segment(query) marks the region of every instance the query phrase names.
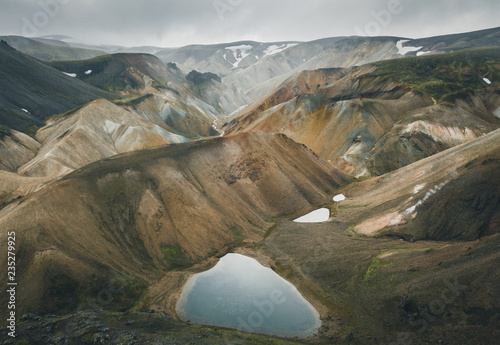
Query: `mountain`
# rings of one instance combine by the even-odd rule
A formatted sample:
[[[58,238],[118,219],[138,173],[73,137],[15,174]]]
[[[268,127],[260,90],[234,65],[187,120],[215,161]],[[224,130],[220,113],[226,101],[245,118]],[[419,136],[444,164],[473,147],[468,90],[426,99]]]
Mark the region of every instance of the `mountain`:
[[[411,40],[405,44],[417,47],[421,47],[420,52],[426,51],[435,53],[452,52],[465,49],[485,47],[496,47],[500,46],[500,27],[465,33],[446,35],[439,36],[428,38],[424,38]]]
[[[499,166],[500,129],[482,137],[417,162],[388,174],[360,182],[355,182],[338,191],[346,196],[346,200],[330,205],[333,216],[332,221],[314,224],[302,224],[290,221],[280,221],[259,249],[260,257],[271,258],[273,269],[303,292],[322,315],[322,325],[316,339],[303,342],[373,344],[399,342],[429,344],[437,343],[488,344],[499,335],[497,326],[500,291],[496,288],[500,280],[498,268],[500,238],[499,229]]]
[[[290,100],[301,95],[323,88],[335,82],[349,73],[350,69],[334,68],[329,69],[305,70],[291,77],[286,80],[274,90],[262,98],[248,105],[241,108],[236,112],[224,118],[229,123],[228,119],[232,120],[242,115],[251,118],[268,109]]]
[[[270,135],[263,133],[251,133],[237,136],[169,146],[124,154],[91,164],[38,191],[11,203],[0,211],[3,244],[9,231],[15,231],[19,274],[15,279],[25,288],[19,291],[17,309],[20,314],[28,311],[42,314],[73,310],[88,296],[94,295],[114,277],[127,283],[127,289],[108,307],[129,308],[141,294],[144,288],[161,278],[168,270],[189,265],[223,251],[237,243],[250,243],[263,236],[270,225],[266,220],[298,214],[316,204],[326,203],[346,177],[307,149],[282,135]],[[0,261],[5,263],[6,257],[2,255]]]
[[[21,175],[37,177],[47,176],[52,178],[67,174],[92,162],[116,155],[120,153],[134,151],[156,146],[187,142],[186,138],[169,132],[160,126],[152,124],[133,113],[125,110],[106,100],[100,99],[88,104],[75,111],[58,118],[51,119],[48,124],[39,130],[34,138],[39,142],[36,155],[15,170]],[[1,160],[16,155],[14,151],[11,155],[0,155]]]
[[[191,138],[196,138],[219,134],[212,127],[215,118],[221,111],[233,111],[238,103],[244,102],[235,91],[232,95],[214,74],[206,79],[207,74],[191,71],[187,75],[179,69],[175,63],[165,64],[155,56],[149,54],[129,53],[117,53],[86,60],[70,61],[60,61],[50,62],[51,66],[99,88],[113,92],[125,94],[131,96],[122,102],[128,109],[136,112],[147,120],[157,124],[162,123],[167,124],[172,132]]]
[[[500,51],[497,47],[446,54],[383,61],[359,67],[332,84],[312,90],[279,104],[257,103],[222,127],[226,133],[235,133],[243,131],[262,130],[269,132],[281,132],[306,145],[344,171],[358,176],[383,174],[461,143],[469,141],[497,128],[500,124],[498,113],[498,90]],[[283,93],[283,86],[289,95],[295,86],[293,78],[278,89],[272,95]]]
[[[246,68],[267,56],[274,55],[298,44],[300,42],[282,42],[266,43],[251,41],[241,41],[226,44],[204,45],[191,45],[179,48],[172,48],[161,50],[155,54],[164,61],[178,63],[188,68],[205,72],[209,72],[223,76],[230,74],[232,70]]]
[[[407,56],[449,52],[480,47],[500,46],[500,27],[475,32],[440,36],[418,40],[396,37],[335,37],[306,42],[283,42],[265,43],[248,41],[211,45],[195,45],[178,48],[168,48],[155,54],[165,62],[175,62],[189,69],[194,69],[202,73],[210,72],[218,75],[229,90],[238,89],[252,102],[266,95],[288,78],[304,70],[313,70],[323,68],[360,66],[368,63]],[[240,103],[238,107],[247,103]]]
[[[51,115],[68,111],[98,98],[118,98],[112,94],[91,86],[81,81],[64,74],[59,71],[48,66],[33,58],[16,51],[3,41],[0,45],[0,85],[0,110],[2,115],[0,119],[0,126],[18,130],[22,130],[32,125],[42,126],[44,119]]]
[[[356,222],[353,231],[368,236],[374,236],[382,234],[401,237],[409,240],[460,241],[470,241],[499,232],[498,221],[500,214],[497,182],[500,177],[498,168],[500,140],[500,129],[424,159],[386,175],[353,185],[346,193],[348,200],[343,204],[347,209],[351,207],[356,208],[356,215],[348,211],[338,211],[341,219],[345,213],[348,223]]]
[[[61,71],[71,74],[80,79],[96,87],[113,92],[136,92],[143,91],[150,83],[161,85],[165,83],[166,67],[157,57],[147,54],[133,53],[120,53],[118,54],[110,54],[84,60],[60,61],[54,61],[49,63],[49,65]]]
[[[13,246],[16,260],[16,337],[12,340],[7,329],[0,330],[0,342],[19,344],[128,344],[187,343],[206,344],[490,344],[499,338],[500,282],[499,260],[500,232],[500,44],[497,29],[414,40],[402,37],[336,37],[307,42],[262,43],[250,41],[166,49],[101,47],[110,54],[83,59],[41,62],[1,43],[0,147],[0,265],[11,267]],[[250,256],[288,281],[317,310],[321,323],[317,333],[311,337],[287,339],[180,321],[176,305],[190,277],[210,269],[228,252]],[[64,36],[33,38],[36,43],[56,47],[92,47]],[[265,301],[247,301],[255,307],[255,314],[234,316],[265,323],[273,305]],[[329,215],[322,223],[301,223],[297,219],[315,210]],[[23,105],[31,100],[46,112],[36,117]],[[0,304],[7,305],[12,296],[1,293]],[[1,109],[22,109],[24,117]],[[22,120],[32,125],[11,125]],[[8,274],[0,280],[6,286]]]
[[[90,58],[105,54],[102,50],[94,49],[88,49],[73,47],[66,43],[59,41],[47,39],[33,38],[27,38],[20,36],[0,36],[0,39],[4,41],[18,51],[42,61],[65,60],[76,60]]]

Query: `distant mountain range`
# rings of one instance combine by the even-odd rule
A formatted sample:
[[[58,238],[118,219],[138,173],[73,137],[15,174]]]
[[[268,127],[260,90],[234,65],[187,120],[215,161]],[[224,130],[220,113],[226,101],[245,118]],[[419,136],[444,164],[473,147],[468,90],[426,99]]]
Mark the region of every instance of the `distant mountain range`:
[[[176,320],[176,302],[191,275],[211,268],[225,253],[236,252],[254,257],[292,283],[319,313],[322,324],[315,336],[299,340],[307,344],[364,344],[400,342],[402,333],[414,343],[487,344],[498,338],[500,211],[500,27],[476,32],[419,39],[399,37],[336,37],[307,42],[294,41],[266,43],[247,41],[175,48],[100,46],[87,45],[65,36],[33,38],[10,36],[0,38],[0,267],[8,267],[8,234],[16,233],[18,339],[14,343],[51,344],[137,343],[152,344],[163,342],[189,343],[296,344],[298,340],[246,334],[226,329],[193,325]],[[292,221],[320,207],[331,214],[327,222],[304,224]],[[9,296],[0,293],[0,305],[7,305]],[[0,339],[10,343],[7,333],[1,330]],[[0,280],[6,286],[6,274]]]

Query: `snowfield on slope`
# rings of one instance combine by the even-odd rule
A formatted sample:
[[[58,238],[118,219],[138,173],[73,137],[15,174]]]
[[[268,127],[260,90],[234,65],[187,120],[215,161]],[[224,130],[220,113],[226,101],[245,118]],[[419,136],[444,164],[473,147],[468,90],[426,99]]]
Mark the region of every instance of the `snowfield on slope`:
[[[328,221],[330,217],[330,210],[326,208],[323,208],[316,210],[294,220],[294,222],[301,223],[320,223]]]
[[[233,46],[227,47],[224,49],[231,50],[236,60],[235,64],[234,62],[233,64],[233,68],[237,68],[242,60],[249,55],[250,55],[250,51],[254,47],[250,45],[240,45],[238,46]],[[224,57],[227,61],[226,55],[225,54]]]
[[[267,48],[264,52],[265,55],[263,56],[274,55],[284,51],[285,50],[294,46],[298,45],[298,43],[287,43],[289,44],[276,45],[272,45]]]
[[[403,55],[403,56],[410,52],[415,52],[420,50],[424,47],[423,46],[419,47],[410,47],[412,46],[403,47],[403,44],[407,42],[409,42],[409,40],[399,40],[396,44],[396,46],[398,50],[398,54]]]
[[[346,200],[346,198],[344,194],[339,194],[333,197],[333,201],[338,202]]]

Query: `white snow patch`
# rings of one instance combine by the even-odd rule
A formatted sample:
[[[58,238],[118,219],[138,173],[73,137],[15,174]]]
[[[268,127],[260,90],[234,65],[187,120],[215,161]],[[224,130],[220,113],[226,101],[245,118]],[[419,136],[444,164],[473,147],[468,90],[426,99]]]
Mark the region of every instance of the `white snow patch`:
[[[422,52],[417,52],[417,54],[415,55],[420,56],[425,55],[433,52],[431,51],[420,51]]]
[[[319,223],[328,221],[328,220],[330,216],[330,210],[326,208],[321,208],[301,217],[298,218],[294,220],[294,222],[301,223]]]
[[[477,138],[477,136],[472,130],[468,128],[450,127],[443,127],[421,120],[419,120],[409,124],[403,129],[403,133],[420,132],[424,133],[430,136],[435,140],[444,142],[454,146]]]
[[[21,108],[21,110],[27,113],[30,113],[27,109],[23,108]]]
[[[336,195],[334,198],[333,196],[333,201],[338,202],[346,200],[346,198],[344,194],[340,194]]]
[[[235,64],[234,62],[233,64],[233,68],[236,68],[243,59],[249,55],[250,55],[250,51],[254,47],[250,45],[238,45],[240,46],[235,46],[227,47],[224,49],[231,50],[236,60]]]
[[[111,134],[119,128],[120,128],[120,124],[118,124],[108,120],[106,120],[104,126],[107,133]]]
[[[423,46],[419,47],[412,47],[406,46],[408,47],[403,47],[403,44],[407,42],[409,42],[409,40],[399,40],[396,44],[396,46],[398,50],[398,54],[402,55],[406,55],[407,53],[412,52],[418,51],[423,48]]]
[[[92,73],[92,70],[89,70],[85,71],[85,74],[88,75]]]
[[[491,84],[491,81],[487,78],[483,78],[483,79],[487,84]]]
[[[286,43],[279,45],[272,45],[267,48],[264,52],[265,55],[263,56],[273,55],[277,54],[285,50],[294,46],[298,45],[298,43],[291,43],[285,44]]]
[[[390,220],[390,225],[392,226],[401,224],[403,220],[403,217],[400,215],[398,213],[395,217]]]
[[[245,106],[246,108],[248,104],[247,104],[240,106],[240,107],[227,116],[226,117],[227,119],[230,115],[231,116],[239,112],[245,108]]]
[[[191,141],[183,136],[179,135],[169,132],[162,128],[156,125],[154,125],[154,131],[158,134],[160,135],[172,144],[176,144],[189,142]]]
[[[61,72],[69,76],[74,78],[75,77],[78,75],[75,73],[73,73]]]
[[[425,188],[426,184],[420,184],[418,185],[417,185],[414,187],[413,194],[417,194],[418,193],[424,188]]]
[[[410,207],[403,212],[403,215],[407,217],[414,213],[417,207],[421,206],[423,203],[427,201],[430,197],[436,193],[441,189],[448,183],[444,182],[440,184],[429,190],[422,199],[418,201],[415,205]]]
[[[498,107],[494,113],[493,113],[496,117],[500,118],[500,107]]]
[[[364,177],[365,176],[369,176],[369,172],[366,167],[363,167],[355,177],[356,178]]]

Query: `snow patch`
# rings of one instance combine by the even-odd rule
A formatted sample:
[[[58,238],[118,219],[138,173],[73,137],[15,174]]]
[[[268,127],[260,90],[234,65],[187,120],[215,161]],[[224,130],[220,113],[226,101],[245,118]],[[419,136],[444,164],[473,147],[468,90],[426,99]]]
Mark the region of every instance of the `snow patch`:
[[[250,51],[254,47],[250,45],[240,45],[238,46],[234,46],[226,47],[225,49],[232,51],[234,57],[235,57],[236,61],[237,62],[233,63],[233,68],[236,68],[243,59],[249,55],[250,55]],[[225,57],[226,59],[226,54]]]
[[[74,78],[75,77],[78,75],[75,73],[73,73],[61,72],[69,76]]]
[[[92,70],[89,70],[85,71],[85,74],[88,75],[92,73]]]
[[[333,201],[338,202],[346,200],[346,198],[344,194],[340,194],[336,195],[334,198],[333,196]]]
[[[106,120],[104,125],[105,129],[108,134],[112,134],[114,132],[119,128],[120,128],[120,124],[118,124],[108,120]]]
[[[225,117],[227,118],[231,116],[234,115],[242,110],[249,105],[247,104],[240,106],[239,108],[235,110],[230,114]]]
[[[414,187],[413,194],[417,194],[418,193],[424,188],[425,188],[426,184],[419,184],[421,185],[417,185]]]
[[[417,52],[417,54],[415,55],[420,56],[425,55],[433,52],[431,51],[423,51],[421,52]]]
[[[286,43],[279,45],[272,45],[267,48],[264,52],[265,55],[263,56],[274,55],[284,51],[285,50],[294,46],[298,45],[298,43],[291,43],[285,44]]]
[[[500,118],[500,107],[498,107],[494,113],[493,113],[496,117]]]
[[[489,86],[491,83],[491,81],[487,78],[483,78],[483,82],[484,80]]]
[[[424,46],[418,47],[409,47],[411,46],[403,47],[404,42],[405,43],[410,41],[408,40],[399,40],[396,44],[396,46],[398,50],[398,54],[403,55],[403,56],[410,52],[413,52],[421,50],[423,47]]]
[[[409,124],[403,129],[403,133],[420,132],[424,133],[432,137],[435,141],[439,141],[447,143],[453,146],[476,139],[477,135],[469,128],[450,127],[439,126],[422,120],[418,120]]]
[[[422,199],[418,201],[415,205],[410,207],[403,212],[403,215],[407,217],[414,213],[417,207],[421,206],[424,202],[425,202],[433,195],[443,188],[447,183],[448,182],[444,182],[440,184],[429,190]]]
[[[369,176],[369,172],[367,168],[365,167],[363,167],[358,173],[355,177],[356,178],[364,177],[365,176]]]
[[[25,112],[30,114],[30,113],[27,109],[23,108],[20,109]]]
[[[183,136],[172,133],[156,125],[154,125],[154,131],[158,134],[160,135],[172,144],[176,144],[189,142],[191,141]]]
[[[301,223],[320,223],[328,221],[328,220],[330,216],[330,210],[326,208],[321,208],[294,220],[294,222]]]

